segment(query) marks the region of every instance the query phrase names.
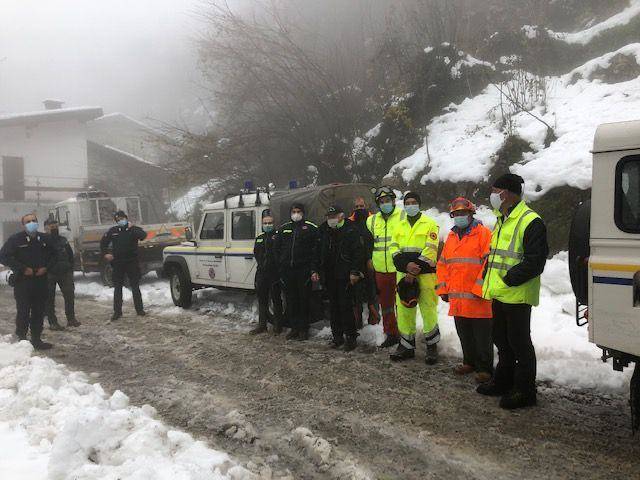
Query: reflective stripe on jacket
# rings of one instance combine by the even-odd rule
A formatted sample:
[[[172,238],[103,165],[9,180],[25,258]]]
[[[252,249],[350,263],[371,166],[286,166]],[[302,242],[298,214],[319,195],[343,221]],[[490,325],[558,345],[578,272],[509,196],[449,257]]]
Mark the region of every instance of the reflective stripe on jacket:
[[[390,273],[395,273],[396,271],[391,253],[392,245],[392,237],[397,226],[400,221],[402,211],[396,207],[392,213],[385,219],[381,212],[379,212],[367,218],[367,227],[373,237],[374,245],[373,243],[372,261],[375,272]]]
[[[392,243],[391,250],[392,256],[403,254],[411,254],[415,256],[418,261],[427,264],[432,267],[436,266],[439,244],[439,225],[431,218],[422,213],[420,217],[412,226],[406,217],[404,210],[400,215],[400,219],[392,237]]]
[[[487,299],[494,299],[506,304],[526,304],[534,306],[539,305],[540,275],[518,286],[508,286],[503,280],[508,270],[522,261],[524,252],[523,239],[525,230],[533,220],[540,218],[538,214],[529,208],[523,200],[511,211],[506,220],[500,213],[492,235],[491,244],[484,279],[481,286],[479,281],[475,288],[475,293]],[[479,279],[483,277],[481,272]]]
[[[483,266],[490,247],[492,232],[481,223],[477,223],[461,238],[454,229],[449,233],[437,265],[437,295],[448,295],[449,301],[449,316],[469,318],[492,318],[492,303],[472,293],[478,277],[482,275]]]

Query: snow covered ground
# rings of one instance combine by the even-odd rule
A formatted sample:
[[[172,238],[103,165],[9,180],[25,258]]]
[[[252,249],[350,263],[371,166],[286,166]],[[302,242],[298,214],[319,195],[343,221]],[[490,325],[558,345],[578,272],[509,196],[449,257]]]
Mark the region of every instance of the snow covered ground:
[[[627,370],[623,375],[613,371],[610,363],[602,363],[600,359],[601,351],[588,341],[587,327],[578,327],[574,320],[575,302],[570,283],[567,262],[567,253],[563,252],[549,260],[543,275],[540,306],[534,309],[532,324],[532,335],[538,357],[538,379],[574,388],[593,388],[603,391],[621,391],[627,389],[631,371]],[[195,314],[216,316],[217,325],[226,316],[225,328],[249,330],[250,324],[257,321],[257,308],[254,298],[245,294],[211,289],[197,292],[198,301],[194,304]],[[183,311],[173,306],[167,282],[151,278],[141,286],[146,308],[167,316],[175,315]],[[461,356],[461,349],[452,318],[447,316],[447,305],[441,302],[439,308],[442,337],[441,348],[444,355]],[[77,293],[92,296],[103,301],[112,301],[112,290],[102,287],[97,276],[83,281],[78,278]],[[375,345],[385,339],[381,325],[364,327],[359,338],[360,343]],[[441,238],[445,238],[453,223],[448,214],[432,209],[425,212],[436,219],[441,227]],[[496,219],[487,208],[480,208],[477,216],[485,225],[492,227]],[[327,326],[316,333],[317,338],[329,338],[330,331]],[[130,291],[124,290],[125,302],[131,303]]]
[[[32,356],[32,346],[27,342],[9,343],[9,337],[0,337],[0,478],[9,480],[118,479],[165,479],[169,480],[203,479],[244,479],[253,478],[252,474],[236,464],[227,454],[209,448],[202,442],[194,440],[189,434],[171,428],[157,419],[152,406],[130,407],[127,396],[119,390],[108,396],[99,384],[93,382],[83,373],[69,371],[66,367],[47,358]]]
[[[589,79],[591,73],[598,67],[606,68],[613,57],[619,54],[629,56],[640,64],[640,44],[635,43],[592,60],[563,76],[547,78],[548,90],[546,108],[536,107],[531,112],[553,127],[558,139],[545,149],[546,126],[524,111],[514,117],[517,133],[534,147],[535,151],[525,154],[523,164],[514,165],[511,170],[525,178],[527,194],[532,198],[540,196],[552,188],[564,185],[585,189],[591,187],[591,152],[596,127],[602,123],[639,119],[640,106],[640,78],[613,84]],[[486,181],[495,160],[494,156],[504,141],[505,135],[499,125],[500,91],[491,85],[478,95],[447,107],[444,113],[433,120],[428,127],[428,151],[426,144],[391,168],[390,174],[400,174],[406,182],[418,180],[423,184],[440,181],[468,181],[475,182]]]

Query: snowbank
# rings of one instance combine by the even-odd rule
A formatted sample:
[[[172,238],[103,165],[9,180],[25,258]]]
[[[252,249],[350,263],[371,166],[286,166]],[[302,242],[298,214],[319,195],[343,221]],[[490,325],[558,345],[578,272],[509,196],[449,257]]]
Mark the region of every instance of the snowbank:
[[[593,60],[563,76],[546,78],[549,88],[546,108],[538,107],[531,112],[553,127],[558,139],[545,149],[546,125],[525,112],[514,116],[517,133],[534,147],[534,151],[525,155],[523,164],[514,165],[510,170],[523,176],[527,194],[535,199],[552,188],[564,185],[585,189],[591,186],[591,150],[596,127],[602,123],[638,119],[640,109],[640,78],[615,84],[608,84],[586,78],[576,80],[576,76],[589,77],[588,73],[599,67],[605,68],[616,54],[640,56],[640,44],[632,44]],[[497,108],[500,102],[500,93],[495,86],[491,85],[475,97],[466,99],[458,105],[450,105],[444,114],[435,118],[428,127],[427,144],[392,167],[390,174],[400,174],[406,182],[414,181],[421,174],[420,183],[443,181],[458,182],[464,181],[477,182],[486,181],[496,153],[504,141],[504,133],[499,127],[500,120]]]
[[[32,348],[28,342],[8,343],[8,337],[0,337],[0,450],[0,469],[3,478],[17,479],[21,478],[61,480],[71,478],[82,480],[112,478],[148,478],[174,480],[217,479],[240,479],[251,474],[233,462],[227,454],[210,449],[202,442],[194,440],[189,434],[172,429],[155,418],[155,410],[147,405],[140,408],[129,406],[129,399],[120,390],[108,396],[99,384],[91,384],[83,373],[71,372],[64,366],[46,358],[31,356]]]
[[[585,45],[604,32],[614,28],[626,25],[633,19],[640,14],[640,0],[630,0],[629,6],[621,12],[601,22],[581,31],[573,33],[569,33],[555,32],[551,30],[547,30],[548,34],[552,37],[567,43]]]

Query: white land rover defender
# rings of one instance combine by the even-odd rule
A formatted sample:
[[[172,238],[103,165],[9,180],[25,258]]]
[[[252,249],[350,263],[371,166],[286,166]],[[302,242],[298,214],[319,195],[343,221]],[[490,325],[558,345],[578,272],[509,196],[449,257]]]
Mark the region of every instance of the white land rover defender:
[[[288,220],[290,205],[295,202],[302,202],[306,208],[306,218],[319,225],[324,219],[324,214],[329,205],[337,203],[347,210],[352,206],[355,197],[363,196],[371,207],[374,203],[372,186],[365,184],[333,184],[323,186],[296,188],[290,190],[270,192],[264,189],[253,191],[246,189],[238,195],[227,195],[225,200],[204,206],[202,218],[194,236],[180,245],[165,248],[163,254],[164,271],[169,276],[171,293],[174,304],[184,308],[190,307],[194,290],[212,287],[254,290],[256,264],[253,254],[254,240],[261,231],[262,212],[270,208],[278,226]]]
[[[577,300],[576,319],[579,325],[588,325],[589,341],[602,348],[602,360],[612,359],[613,369],[621,371],[632,363],[636,364],[630,387],[633,430],[640,428],[640,180],[640,120],[600,125],[594,139],[591,201],[584,202],[577,209],[572,223],[569,247],[569,263],[572,285]]]

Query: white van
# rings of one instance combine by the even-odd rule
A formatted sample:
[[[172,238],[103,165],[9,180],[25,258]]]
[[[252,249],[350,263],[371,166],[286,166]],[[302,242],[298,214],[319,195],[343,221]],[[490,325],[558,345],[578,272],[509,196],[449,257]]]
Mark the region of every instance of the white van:
[[[175,305],[186,308],[192,304],[192,291],[209,287],[253,290],[256,267],[253,251],[255,238],[261,231],[262,215],[265,210],[271,209],[277,225],[287,221],[290,205],[294,202],[301,202],[306,206],[306,219],[319,224],[324,220],[324,213],[329,205],[337,203],[349,208],[356,196],[363,196],[372,206],[374,201],[371,184],[332,184],[326,185],[271,192],[264,189],[256,191],[246,191],[234,196],[228,196],[222,201],[207,205],[203,208],[203,215],[194,237],[180,245],[165,248],[163,254],[163,267],[169,278],[172,298]]]
[[[640,120],[600,125],[596,132],[593,150],[593,175],[591,201],[580,206],[573,221],[570,243],[570,267],[572,283],[577,300],[577,320],[580,325],[588,323],[589,341],[603,349],[603,360],[612,359],[614,369],[621,371],[631,363],[636,364],[631,384],[632,411],[634,419],[634,430],[640,426],[640,303]]]

